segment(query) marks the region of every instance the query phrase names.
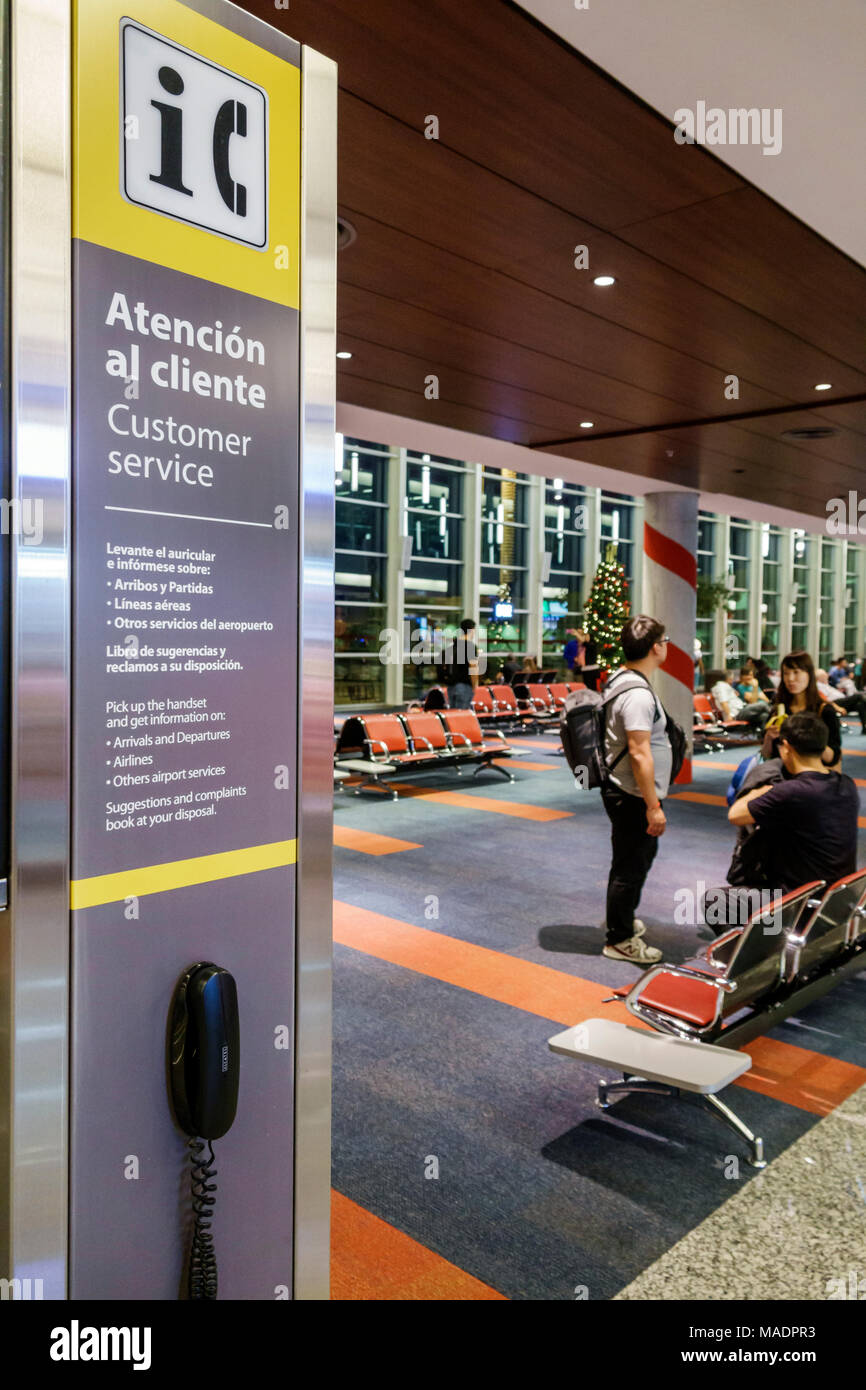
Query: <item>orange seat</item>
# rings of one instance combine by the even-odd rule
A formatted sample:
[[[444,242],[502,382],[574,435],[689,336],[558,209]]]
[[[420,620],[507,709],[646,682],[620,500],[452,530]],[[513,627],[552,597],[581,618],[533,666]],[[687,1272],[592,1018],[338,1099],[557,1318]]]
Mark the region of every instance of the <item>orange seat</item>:
[[[435,713],[413,712],[405,714],[403,721],[414,750],[420,745],[440,756],[449,751],[445,729],[439,717]]]

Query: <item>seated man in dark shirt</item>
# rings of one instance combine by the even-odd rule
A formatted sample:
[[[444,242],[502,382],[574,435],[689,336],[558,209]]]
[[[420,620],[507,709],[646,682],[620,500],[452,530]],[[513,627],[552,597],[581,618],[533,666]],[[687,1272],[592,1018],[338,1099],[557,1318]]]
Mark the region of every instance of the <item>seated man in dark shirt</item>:
[[[733,803],[727,817],[734,826],[756,826],[755,852],[747,857],[755,866],[752,877],[759,880],[746,886],[774,888],[786,893],[816,878],[831,883],[856,869],[859,796],[855,783],[849,776],[829,770],[822,760],[828,737],[826,724],[817,714],[806,712],[787,717],[779,731],[779,753],[788,777],[770,786],[758,787]]]
[[[703,923],[719,936],[732,926],[743,926],[761,905],[767,911],[766,922],[775,922],[775,909],[781,897],[815,879],[831,883],[856,869],[859,796],[852,778],[830,770],[821,757],[829,741],[826,720],[812,711],[789,716],[779,729],[779,755],[782,767],[769,762],[758,767],[767,773],[767,780],[740,795],[729,808],[728,819],[740,832],[725,886],[709,889],[703,901]]]

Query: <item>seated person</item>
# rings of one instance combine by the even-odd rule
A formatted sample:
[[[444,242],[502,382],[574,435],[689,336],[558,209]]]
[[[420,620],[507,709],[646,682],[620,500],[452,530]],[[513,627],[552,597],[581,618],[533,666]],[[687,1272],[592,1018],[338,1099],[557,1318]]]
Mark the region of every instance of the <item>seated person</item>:
[[[848,689],[849,684],[854,684],[847,678],[843,679],[835,690],[829,683],[826,670],[818,668],[816,672],[816,683],[819,694],[838,711],[856,714],[860,718],[862,734],[866,734],[866,696],[860,691]]]
[[[765,695],[757,679],[750,666],[745,666],[740,669],[739,679],[735,687],[736,691],[745,704],[768,703]]]
[[[776,694],[780,681],[779,672],[773,673],[761,657],[748,657],[746,664],[751,674],[755,677],[758,687],[766,698],[771,704],[775,703]]]
[[[523,663],[523,659],[515,654],[509,654],[504,662],[501,673],[504,683],[511,685],[515,676],[524,669]]]
[[[828,675],[828,682],[833,687],[837,687],[842,679],[848,675],[847,664],[844,657],[841,656],[836,658],[830,667]]]
[[[706,689],[712,697],[724,720],[742,720],[752,728],[762,733],[770,712],[769,705],[765,702],[746,704],[721,670],[713,670],[706,675]]]
[[[824,880],[829,884],[856,870],[859,793],[851,777],[829,769],[823,759],[829,735],[824,720],[812,711],[788,716],[779,730],[779,752],[784,776],[773,784],[754,787],[735,800],[728,813],[730,823],[750,832],[735,854],[727,880],[736,886],[713,893],[717,903],[719,894],[726,891],[732,911],[707,916],[708,924],[724,929],[726,922],[741,924],[742,919],[735,895],[739,888],[770,889],[785,894],[812,880]]]

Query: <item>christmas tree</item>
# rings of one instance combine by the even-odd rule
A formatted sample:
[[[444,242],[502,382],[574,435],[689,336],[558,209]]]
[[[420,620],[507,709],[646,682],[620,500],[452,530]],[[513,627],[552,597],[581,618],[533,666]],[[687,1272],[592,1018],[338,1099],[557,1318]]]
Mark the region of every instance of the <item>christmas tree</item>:
[[[584,627],[597,646],[599,666],[609,671],[617,669],[624,661],[620,640],[621,631],[630,614],[629,586],[623,566],[616,561],[616,545],[612,542],[607,545],[604,559],[599,565],[585,606]]]

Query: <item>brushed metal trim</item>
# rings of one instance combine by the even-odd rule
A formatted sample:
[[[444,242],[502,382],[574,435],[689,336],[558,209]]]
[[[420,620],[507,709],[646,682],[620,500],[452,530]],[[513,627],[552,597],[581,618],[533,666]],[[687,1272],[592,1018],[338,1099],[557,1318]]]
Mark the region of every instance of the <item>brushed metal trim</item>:
[[[332,61],[304,45],[302,63],[301,479],[301,577],[299,614],[298,813],[295,1100],[295,1203],[294,1298],[308,1300],[329,1299],[331,1079],[331,985],[333,854],[334,464],[336,401],[337,92],[337,68]]]
[[[1,1238],[7,1277],[42,1279],[42,1297],[61,1300],[66,1294],[68,1233],[69,761],[69,543],[71,300],[70,5],[16,0],[11,28],[11,226],[10,367],[12,498],[43,509],[42,543],[28,545],[20,530],[11,536],[11,842],[10,911],[0,918],[0,1032],[3,1097],[0,1106],[0,1207],[6,1210]]]
[[[184,5],[204,17],[212,20],[242,38],[248,39],[252,43],[297,67],[301,65],[301,44],[261,18],[235,5],[229,0],[180,0]]]

